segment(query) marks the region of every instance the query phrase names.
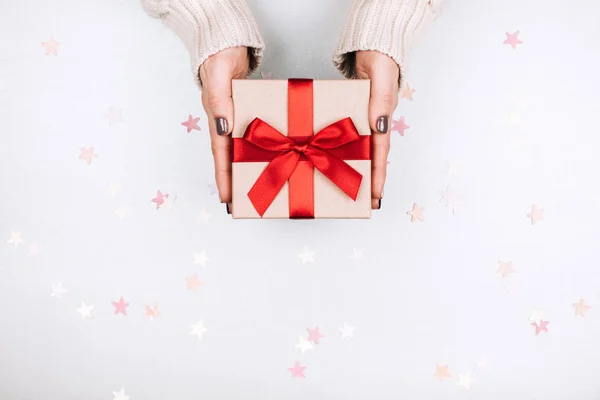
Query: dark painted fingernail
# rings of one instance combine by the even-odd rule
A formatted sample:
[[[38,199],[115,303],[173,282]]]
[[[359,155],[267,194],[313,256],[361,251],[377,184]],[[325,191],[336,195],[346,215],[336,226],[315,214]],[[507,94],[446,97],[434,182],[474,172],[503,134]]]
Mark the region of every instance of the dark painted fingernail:
[[[386,116],[382,116],[378,118],[376,126],[378,133],[384,134],[387,133],[388,129],[388,117]]]
[[[219,135],[223,135],[227,133],[228,131],[228,124],[226,119],[222,117],[217,117],[216,119],[215,117],[215,122],[217,130],[217,134]]]
[[[379,199],[378,204],[378,209],[381,209],[382,199]]]
[[[231,211],[228,203],[226,203],[226,206],[227,214],[231,214]]]

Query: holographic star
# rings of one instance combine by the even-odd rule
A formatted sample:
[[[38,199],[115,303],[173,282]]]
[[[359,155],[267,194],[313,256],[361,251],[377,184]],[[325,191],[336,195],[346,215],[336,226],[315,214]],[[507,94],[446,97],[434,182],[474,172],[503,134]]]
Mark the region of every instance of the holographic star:
[[[576,318],[578,316],[585,317],[585,313],[591,309],[592,307],[588,305],[586,305],[583,299],[580,299],[580,301],[576,303],[572,303],[572,304],[574,308],[574,314]]]
[[[10,245],[14,245],[15,249],[17,249],[20,245],[24,243],[21,232],[11,232],[11,236],[10,239],[8,239],[6,243]]]
[[[56,41],[52,36],[48,42],[43,42],[41,43],[45,50],[45,55],[47,55],[52,54],[56,56],[58,53],[58,47],[61,43]]]
[[[439,365],[439,363],[436,367],[436,372],[434,373],[434,377],[438,379],[439,381],[443,381],[443,379],[453,377],[449,374],[448,369],[448,365]]]
[[[496,272],[501,274],[502,278],[506,278],[511,274],[516,272],[512,266],[512,262],[508,262],[498,261],[498,269]]]
[[[526,214],[527,217],[531,219],[531,224],[534,225],[544,219],[544,214],[545,210],[541,209],[538,209],[537,205],[534,204],[532,207],[532,211],[530,213]]]
[[[449,174],[454,177],[455,177],[459,174],[460,170],[460,164],[456,162],[454,162],[446,161],[446,168],[445,172],[448,174]]]
[[[194,117],[190,114],[189,113],[188,120],[181,123],[181,125],[186,127],[187,129],[187,133],[189,133],[193,130],[196,130],[200,131],[201,130],[199,126],[197,125],[200,119],[199,117],[194,118]]]
[[[195,292],[198,292],[200,287],[204,285],[204,283],[199,280],[197,274],[194,274],[194,275],[190,277],[186,277],[187,286],[187,290],[191,290]]]
[[[204,326],[203,320],[201,320],[196,324],[191,326],[189,334],[195,336],[197,336],[199,340],[202,339],[203,334],[209,330]]]
[[[419,207],[417,203],[414,203],[412,209],[406,212],[406,214],[411,216],[411,220],[409,221],[414,222],[418,220],[423,221],[424,221],[423,212],[426,208]]]
[[[297,347],[301,352],[303,355],[306,351],[314,349],[313,345],[305,338],[301,336],[299,336],[298,340],[300,341],[295,345],[296,349]]]
[[[298,254],[298,257],[302,260],[302,264],[311,263],[315,263],[314,256],[315,255],[315,251],[310,250],[307,246],[304,246],[301,253]]]
[[[307,367],[305,366],[301,366],[299,362],[297,362],[291,367],[287,369],[290,371],[292,379],[293,378],[305,378],[304,371]]]
[[[86,305],[86,304],[82,302],[80,307],[76,311],[81,315],[82,319],[87,319],[85,318],[91,319],[93,318],[91,314],[91,311],[96,307],[92,305]]]
[[[202,267],[206,267],[206,265],[210,259],[207,257],[205,248],[200,251],[202,252],[194,252],[194,256],[193,263],[201,265]]]
[[[113,391],[114,400],[129,400],[130,398],[130,397],[125,395],[125,391],[124,388],[121,388],[120,392],[117,392]]]
[[[218,192],[218,189],[216,183],[212,183],[207,185],[208,194],[212,196],[213,195]]]
[[[64,289],[62,285],[62,282],[60,282],[56,284],[52,284],[52,292],[50,295],[51,297],[55,297],[59,299],[61,298],[61,296],[68,293],[67,290]]]
[[[474,381],[471,376],[471,375],[470,371],[465,374],[459,374],[458,377],[458,381],[457,385],[462,386],[466,389],[469,389],[471,385]]]
[[[114,301],[113,300],[112,304],[115,308],[114,313],[116,315],[121,314],[125,316],[127,315],[127,311],[126,309],[129,305],[130,304],[125,302],[123,297],[122,296],[118,302]]]
[[[405,130],[410,128],[410,126],[406,125],[405,122],[405,116],[400,116],[402,117],[398,120],[392,119],[392,127],[391,132],[396,131],[401,135],[399,136],[404,136]]]
[[[109,125],[112,126],[116,123],[118,122],[122,122],[123,120],[123,110],[121,109],[116,109],[112,107],[109,107],[108,113],[104,115],[109,121]]]
[[[144,317],[145,316],[151,317],[150,318],[150,319],[153,323],[154,317],[160,316],[160,313],[158,309],[158,305],[155,303],[154,307],[148,305],[144,305],[145,311]]]
[[[459,211],[462,206],[462,201],[460,196],[454,189],[448,186],[444,191],[439,191],[440,195],[441,195],[440,202],[444,202],[447,208],[451,208],[454,215]]]
[[[515,33],[511,34],[507,32],[506,33],[507,38],[506,39],[503,44],[507,44],[512,46],[513,49],[516,49],[517,45],[523,43],[518,37],[520,33],[520,31],[516,31]]]
[[[338,329],[341,333],[341,338],[342,340],[347,338],[352,339],[354,338],[354,331],[356,327],[351,326],[344,322],[343,326],[338,328]]]
[[[319,344],[319,339],[323,338],[326,336],[319,332],[319,327],[315,327],[314,329],[308,328],[307,329],[307,330],[309,334],[308,341],[312,341],[316,344]]]
[[[122,220],[125,219],[126,216],[128,216],[130,209],[130,207],[124,206],[126,207],[121,207],[117,209],[114,210],[115,214]]]
[[[91,165],[92,161],[93,158],[97,158],[99,156],[98,155],[94,153],[94,147],[84,148],[85,147],[80,147],[81,155],[80,153],[79,159],[83,159],[88,164],[86,165]]]
[[[197,225],[198,224],[201,224],[209,222],[209,220],[211,216],[212,215],[208,213],[205,207],[203,207],[198,216],[196,220]]]

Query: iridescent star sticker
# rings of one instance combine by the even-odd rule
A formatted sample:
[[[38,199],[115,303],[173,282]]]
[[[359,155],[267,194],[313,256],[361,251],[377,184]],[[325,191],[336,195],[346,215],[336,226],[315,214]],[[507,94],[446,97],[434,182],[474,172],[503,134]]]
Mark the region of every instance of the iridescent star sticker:
[[[288,372],[289,370],[292,378],[305,378],[304,371],[307,367],[305,366],[301,366],[299,362],[296,362],[293,367],[288,368]]]
[[[14,245],[15,249],[17,249],[20,245],[24,243],[21,232],[11,232],[11,236],[10,239],[8,239],[6,243],[10,245]]]
[[[299,342],[294,346],[299,349],[303,355],[306,351],[314,349],[313,345],[305,338],[301,336],[298,337]]]
[[[83,159],[88,164],[86,165],[91,165],[93,158],[97,158],[99,156],[98,155],[94,153],[94,147],[84,148],[85,147],[80,147],[81,155],[80,153],[79,159]]]
[[[114,210],[115,214],[122,220],[125,219],[126,216],[128,216],[130,209],[130,207],[125,206]]]
[[[466,372],[468,373],[458,375],[458,381],[457,385],[462,386],[466,389],[469,389],[471,385],[474,381],[471,376],[471,372]]]
[[[304,246],[301,253],[298,254],[298,257],[302,260],[302,264],[311,263],[315,263],[314,256],[315,255],[315,251],[310,250],[307,246]]]
[[[197,336],[199,340],[202,339],[203,334],[209,330],[204,326],[203,320],[201,320],[196,324],[191,326],[190,328],[190,332],[189,334],[193,336]]]
[[[203,248],[200,252],[194,252],[194,256],[193,263],[201,265],[202,267],[206,267],[206,265],[210,259],[207,257],[205,248],[204,250]]]
[[[401,98],[405,98],[411,101],[413,100],[413,97],[412,96],[415,91],[416,93],[416,90],[410,88],[408,82],[407,82],[404,88],[401,93]]]
[[[313,329],[309,328],[307,328],[308,333],[309,333],[308,341],[311,341],[315,343],[315,344],[319,344],[320,339],[325,337],[326,336],[319,332],[319,328],[318,326]]]
[[[199,280],[197,274],[194,274],[194,275],[190,277],[186,277],[187,286],[187,290],[191,290],[195,292],[198,292],[200,287],[204,285],[204,283]]]
[[[572,303],[572,304],[574,308],[574,314],[576,318],[578,316],[585,317],[585,313],[591,309],[592,307],[588,305],[586,305],[583,299],[580,299],[580,301],[576,303]]]
[[[129,400],[130,398],[129,396],[125,395],[125,391],[124,388],[121,388],[121,390],[119,392],[113,391],[114,400]]]
[[[198,216],[196,220],[197,225],[198,224],[201,224],[209,222],[209,220],[211,216],[212,215],[208,213],[206,208],[204,207],[203,207]]]
[[[113,300],[112,304],[115,308],[114,313],[116,315],[121,314],[125,316],[127,315],[127,309],[126,309],[129,305],[130,304],[125,302],[123,297],[122,296],[118,302],[114,301]]]
[[[439,192],[442,197],[440,198],[440,202],[444,202],[447,207],[452,209],[453,214],[457,215],[456,214],[460,209],[462,205],[462,201],[460,196],[455,190],[448,185],[445,190]]]
[[[520,33],[520,31],[516,31],[515,33],[511,34],[507,32],[506,33],[507,38],[506,39],[503,44],[507,45],[505,44],[511,45],[513,49],[516,49],[517,45],[523,43],[518,37]]]
[[[49,41],[47,42],[43,42],[41,43],[45,50],[45,55],[53,54],[54,56],[58,55],[58,46],[62,43],[55,41],[54,37],[51,37]]]
[[[67,290],[64,289],[62,285],[62,282],[60,282],[56,284],[52,284],[52,292],[50,295],[51,297],[55,297],[59,299],[61,298],[61,296],[68,293]]]
[[[187,133],[189,133],[193,130],[197,130],[199,131],[201,130],[199,126],[198,125],[200,118],[198,117],[195,118],[190,114],[189,113],[188,120],[181,123],[181,125],[186,127],[187,129]]]
[[[93,318],[91,314],[91,311],[96,307],[92,305],[86,305],[86,304],[82,302],[80,307],[76,311],[81,315],[82,319],[87,319],[85,318],[91,319]]]
[[[439,363],[436,367],[436,372],[434,373],[434,377],[438,379],[439,381],[443,381],[445,378],[449,378],[453,377],[449,374],[448,369],[448,365],[439,365]]]
[[[543,209],[538,209],[537,205],[534,204],[532,207],[532,211],[530,213],[526,214],[527,217],[531,219],[531,224],[534,225],[544,219],[544,214],[545,210]]]
[[[507,278],[510,274],[515,273],[515,271],[512,265],[512,262],[508,262],[498,261],[498,269],[496,272],[501,274],[502,278]]]
[[[148,305],[144,305],[145,311],[145,312],[144,316],[148,316],[153,323],[154,318],[160,315],[160,313],[158,309],[158,305],[155,303],[154,307]]]
[[[412,209],[406,212],[406,214],[411,216],[411,220],[409,221],[414,222],[418,220],[423,221],[424,221],[423,212],[426,208],[419,207],[417,203],[414,203]]]
[[[354,338],[354,331],[356,327],[351,326],[344,322],[343,326],[338,328],[341,333],[341,338],[342,340],[347,338],[352,339]]]
[[[207,185],[208,194],[212,196],[213,195],[218,192],[218,189],[216,183],[212,183]]]
[[[460,170],[460,163],[454,162],[446,161],[446,169],[445,171],[446,173],[451,175],[451,176],[455,177],[459,174]]]
[[[118,122],[122,122],[123,120],[123,109],[116,109],[112,107],[110,107],[106,115],[105,113],[105,117],[109,120],[109,125],[112,126],[116,123]]]
[[[402,117],[398,120],[392,119],[392,127],[391,132],[397,131],[400,135],[400,136],[404,136],[405,130],[410,128],[410,126],[406,125],[405,122],[405,116],[400,116]]]

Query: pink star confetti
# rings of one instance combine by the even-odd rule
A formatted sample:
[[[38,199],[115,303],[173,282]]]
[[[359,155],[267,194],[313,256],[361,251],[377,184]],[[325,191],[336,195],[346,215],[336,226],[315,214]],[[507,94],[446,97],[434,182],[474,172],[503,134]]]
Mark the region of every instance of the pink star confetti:
[[[182,122],[181,125],[186,127],[187,129],[187,133],[189,133],[193,130],[197,130],[199,131],[201,130],[199,126],[197,125],[200,119],[199,117],[194,118],[191,114],[190,114],[187,121]]]
[[[262,79],[272,79],[272,72],[268,71],[270,72],[261,72],[260,74]]]
[[[448,369],[448,365],[439,365],[439,363],[436,367],[436,371],[434,375],[434,377],[438,379],[439,381],[443,381],[444,378],[449,378],[453,377],[449,374]]]
[[[53,54],[54,56],[58,55],[58,47],[61,43],[56,41],[55,40],[52,36],[48,42],[43,42],[41,43],[42,45],[45,49],[45,55]]]
[[[574,308],[574,314],[576,318],[578,316],[585,317],[585,313],[591,309],[592,307],[588,305],[586,305],[583,299],[580,299],[580,301],[576,303],[572,303],[572,304]]]
[[[126,308],[130,305],[124,301],[123,297],[122,296],[118,302],[113,301],[112,304],[115,308],[115,310],[114,314],[117,315],[120,313],[126,316],[127,312]]]
[[[391,132],[396,131],[401,135],[399,136],[404,136],[405,130],[410,128],[410,126],[406,125],[405,122],[405,117],[403,116],[398,120],[392,119],[392,127]]]
[[[91,165],[92,161],[93,158],[97,158],[99,156],[98,155],[94,153],[94,147],[91,147],[87,148],[81,147],[80,149],[81,153],[79,157],[79,159],[81,159],[85,160],[88,165]]]
[[[520,34],[520,31],[516,31],[515,33],[511,34],[507,32],[506,33],[507,38],[504,42],[503,44],[507,44],[512,46],[513,49],[516,49],[517,45],[523,43],[522,41],[518,39],[518,35]]]
[[[154,317],[156,317],[160,315],[157,304],[155,304],[154,307],[148,305],[144,305],[145,309],[145,313],[144,316],[146,316],[150,317],[150,320],[153,321]]]
[[[406,214],[411,216],[411,222],[415,222],[417,220],[424,221],[423,212],[426,208],[419,207],[416,202],[415,204],[414,202],[412,209],[413,210],[408,210]]]
[[[549,321],[542,320],[541,319],[539,324],[535,323],[537,322],[532,322],[532,326],[534,326],[536,330],[535,333],[537,335],[542,332],[548,332],[547,326],[549,323]]]
[[[315,327],[314,329],[307,328],[307,330],[309,334],[308,341],[312,341],[316,344],[319,344],[319,339],[324,337],[326,336],[319,332],[319,327]]]
[[[116,109],[112,107],[109,107],[108,113],[104,115],[109,121],[109,125],[112,126],[117,122],[122,122],[123,120],[122,116],[123,110],[121,109]]]
[[[532,207],[532,211],[530,213],[526,214],[527,217],[531,219],[531,224],[534,225],[544,219],[544,211],[546,211],[542,209],[538,209],[537,205],[534,204]]]
[[[156,203],[156,209],[159,209],[164,203],[166,201],[164,200],[169,198],[169,194],[164,194],[164,196],[160,190],[157,190],[157,196],[150,201]]]
[[[508,262],[498,261],[498,267],[499,265],[497,272],[501,274],[502,278],[506,278],[511,274],[516,272],[512,266],[512,262]]]
[[[292,378],[305,378],[304,371],[307,367],[305,366],[300,366],[300,362],[296,362],[293,367],[288,368],[288,372],[289,370]]]
[[[417,91],[415,89],[411,89],[409,86],[408,81],[401,93],[401,98],[405,98],[411,101],[413,100],[412,94]]]

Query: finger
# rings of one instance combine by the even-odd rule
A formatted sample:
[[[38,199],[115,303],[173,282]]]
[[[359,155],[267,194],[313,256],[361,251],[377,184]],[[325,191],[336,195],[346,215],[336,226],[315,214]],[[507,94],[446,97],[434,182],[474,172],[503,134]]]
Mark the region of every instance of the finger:
[[[392,115],[397,105],[398,100],[397,77],[389,74],[372,74],[371,81],[371,95],[369,109],[369,120],[372,132],[372,136],[371,140],[372,146],[372,198],[378,200],[382,198],[386,176],[387,162],[390,146],[390,124]]]
[[[233,103],[231,91],[231,77],[226,74],[216,74],[216,76],[212,76],[208,84],[204,87],[203,96],[203,101],[209,120],[209,124],[211,140],[211,147],[214,160],[215,177],[221,202],[226,203],[231,201],[231,144],[232,140],[230,135],[233,128]]]

